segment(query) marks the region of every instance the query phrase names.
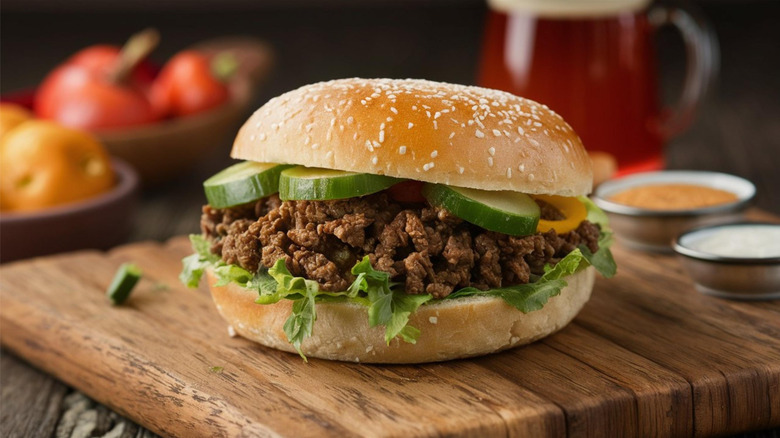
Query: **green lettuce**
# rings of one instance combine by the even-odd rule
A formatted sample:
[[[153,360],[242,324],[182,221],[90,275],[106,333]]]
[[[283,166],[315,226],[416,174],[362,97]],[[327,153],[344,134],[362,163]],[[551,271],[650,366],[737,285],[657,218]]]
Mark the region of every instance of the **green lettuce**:
[[[302,342],[313,333],[314,324],[317,318],[316,303],[337,301],[358,303],[367,307],[369,326],[374,327],[381,326],[385,328],[385,340],[388,344],[395,338],[414,344],[420,335],[419,329],[409,325],[409,317],[422,305],[434,299],[431,295],[411,295],[404,293],[402,284],[391,281],[388,273],[374,269],[367,255],[353,267],[354,282],[343,292],[321,291],[317,282],[291,275],[283,259],[278,260],[273,267],[252,273],[236,265],[227,264],[211,253],[208,241],[200,235],[191,235],[190,239],[195,253],[183,259],[183,268],[179,279],[189,287],[197,287],[205,269],[211,266],[217,278],[217,286],[233,283],[258,293],[257,304],[274,304],[284,299],[292,301],[292,311],[283,328],[289,341],[306,361],[300,347]],[[546,266],[544,274],[532,279],[531,283],[488,290],[481,290],[471,287],[459,289],[443,299],[452,299],[478,295],[499,297],[522,312],[527,313],[541,309],[551,298],[559,294],[567,284],[564,278],[591,266],[607,278],[616,273],[616,266],[609,248],[612,241],[612,234],[605,214],[588,199],[583,197],[582,201],[588,209],[588,220],[600,226],[599,249],[594,255],[584,244],[573,251],[553,266]]]
[[[589,264],[593,266],[602,275],[606,278],[611,278],[617,273],[617,266],[610,250],[613,240],[613,235],[606,214],[588,198],[583,196],[579,198],[585,205],[587,210],[587,220],[600,226],[600,233],[598,241],[599,250],[594,254],[584,244],[579,247],[583,255]]]
[[[209,266],[220,262],[220,258],[216,255],[210,252],[210,244],[202,235],[189,235],[190,241],[195,253],[182,259],[183,269],[179,276],[180,281],[188,287],[193,288],[197,287],[206,268]]]
[[[471,287],[463,288],[449,295],[446,299],[453,299],[468,296],[478,295],[499,297],[523,313],[528,313],[542,308],[550,298],[559,295],[561,291],[567,284],[563,277],[576,273],[589,265],[578,247],[553,266],[546,266],[544,274],[535,281],[530,283],[487,290],[481,290]]]

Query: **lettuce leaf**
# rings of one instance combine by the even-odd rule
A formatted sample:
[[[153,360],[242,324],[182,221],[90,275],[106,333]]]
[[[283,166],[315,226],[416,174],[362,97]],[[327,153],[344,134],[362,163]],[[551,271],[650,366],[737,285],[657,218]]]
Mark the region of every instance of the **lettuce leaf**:
[[[560,260],[555,266],[546,266],[544,274],[535,282],[482,291],[472,287],[463,288],[449,295],[446,299],[451,299],[468,296],[481,295],[499,297],[525,314],[542,308],[550,298],[560,294],[560,292],[567,284],[563,277],[573,274],[587,267],[588,263],[579,249],[576,249]]]
[[[182,259],[183,269],[179,276],[180,281],[190,288],[196,288],[198,285],[206,268],[211,265],[220,261],[218,256],[210,252],[210,244],[203,236],[192,234],[189,238],[195,253]]]
[[[586,205],[587,215],[587,220],[600,226],[600,233],[598,241],[599,250],[594,254],[584,244],[579,247],[588,263],[594,267],[600,274],[606,278],[611,278],[617,273],[617,267],[610,249],[613,239],[613,234],[608,221],[606,214],[588,198],[583,196],[579,198]]]
[[[419,336],[420,332],[417,328],[408,325],[409,317],[414,312],[423,304],[433,298],[430,294],[419,295],[409,295],[405,293],[399,284],[390,282],[388,273],[376,270],[371,265],[367,255],[353,267],[352,272],[357,278],[351,287],[357,285],[356,290],[367,292],[369,304],[369,325],[373,327],[380,325],[385,326],[385,341],[389,344],[396,336],[400,336],[405,342],[415,343]]]

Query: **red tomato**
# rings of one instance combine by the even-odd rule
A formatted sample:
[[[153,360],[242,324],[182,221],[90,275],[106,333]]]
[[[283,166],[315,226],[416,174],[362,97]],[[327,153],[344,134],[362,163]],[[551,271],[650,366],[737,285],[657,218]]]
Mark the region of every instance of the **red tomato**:
[[[150,71],[146,68],[135,69],[127,83],[117,84],[110,81],[109,76],[119,58],[119,49],[111,46],[93,46],[79,52],[65,63],[54,70],[46,77],[36,93],[34,105],[36,114],[41,118],[56,120],[67,126],[90,130],[98,130],[133,126],[149,123],[158,119],[144,92],[148,88],[151,77]]]
[[[392,186],[388,190],[391,198],[398,202],[419,203],[427,202],[421,193],[423,182],[410,180],[401,182]]]
[[[172,58],[164,67],[152,86],[150,98],[157,113],[175,116],[185,116],[205,111],[221,105],[229,99],[229,89],[212,73],[210,60],[205,56],[195,51],[183,51]]]

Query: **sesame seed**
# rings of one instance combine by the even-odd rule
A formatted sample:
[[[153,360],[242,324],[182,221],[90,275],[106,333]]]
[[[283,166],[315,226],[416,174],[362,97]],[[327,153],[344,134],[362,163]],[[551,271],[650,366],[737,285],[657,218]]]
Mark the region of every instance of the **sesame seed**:
[[[508,179],[512,177],[512,170],[511,168],[507,168],[506,174]]]
[[[430,162],[423,165],[423,169],[424,171],[428,171],[429,170],[435,166],[435,163],[431,162]]]
[[[458,166],[458,170],[459,174],[463,174],[465,170],[465,168],[460,166]]]
[[[431,115],[430,111],[426,111],[426,114],[429,119],[431,116]]]
[[[319,98],[319,95],[315,95],[312,100],[314,101],[312,102],[316,102],[314,103],[318,102]]]
[[[529,181],[533,181],[535,178],[534,174],[529,174],[528,177]]]
[[[517,130],[520,135],[524,135],[525,133],[525,132],[521,126],[519,126],[518,125]]]
[[[484,138],[485,136],[483,132],[478,129],[475,132],[476,137],[479,138]]]
[[[373,141],[372,142],[373,147],[378,148],[382,145],[381,144],[375,140]]]
[[[312,150],[313,149],[317,149],[319,146],[319,144],[317,143],[315,143],[311,145]]]
[[[525,170],[525,166],[524,164],[520,164],[518,167],[518,169],[520,172],[524,172]]]
[[[305,138],[304,144],[307,145],[311,142],[311,137],[307,135],[306,140]]]
[[[347,124],[351,124],[350,125],[354,122],[354,117],[351,116],[347,118]]]
[[[391,117],[387,117],[386,121],[388,122],[392,122],[393,120],[393,118]]]
[[[449,139],[451,139],[455,136],[455,132],[451,132],[450,136],[449,134]]]
[[[412,110],[417,111],[418,109],[419,108],[415,105],[413,105],[412,108]]]
[[[326,159],[330,159],[332,157],[333,153],[333,151],[328,151],[326,154]]]
[[[494,136],[499,137],[502,135],[500,131],[496,129],[493,129],[492,132]]]
[[[415,125],[411,122],[409,122],[408,125],[408,129],[410,129]]]
[[[434,115],[434,119],[438,119],[441,115],[441,112],[436,112]]]
[[[366,140],[365,146],[369,151],[373,152],[373,145],[372,145],[370,140]]]
[[[494,147],[490,147],[488,150],[489,154],[492,156],[496,155],[495,154],[495,149]]]
[[[361,99],[361,103],[362,105],[366,105],[366,103],[367,103],[365,99]]]
[[[492,157],[488,157],[488,163],[491,168],[493,165],[493,159]]]
[[[532,139],[529,139],[529,140],[532,144],[536,146],[540,146],[539,142],[534,139],[530,138]]]
[[[432,151],[430,156],[433,158],[434,158],[438,155],[438,151],[437,150],[433,150],[435,151]]]
[[[405,146],[401,146],[400,145],[398,153],[402,155],[406,153],[407,147]]]
[[[434,129],[437,130],[438,130],[438,125],[436,120],[433,121]]]
[[[384,131],[380,131],[379,134],[379,141],[380,143],[384,142],[385,134],[385,132]]]
[[[261,133],[259,134],[259,138],[261,141],[265,141],[266,137],[266,134],[265,133]]]
[[[378,162],[378,158],[377,156],[373,156],[371,160],[374,165],[376,165]]]

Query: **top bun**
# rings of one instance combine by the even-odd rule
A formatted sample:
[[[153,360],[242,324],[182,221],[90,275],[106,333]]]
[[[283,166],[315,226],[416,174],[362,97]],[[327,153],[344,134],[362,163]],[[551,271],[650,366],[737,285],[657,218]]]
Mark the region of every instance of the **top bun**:
[[[590,160],[578,136],[564,120],[546,106],[508,93],[489,89],[420,80],[364,79],[353,78],[317,83],[299,88],[272,99],[255,112],[239,131],[231,155],[235,158],[260,162],[283,163],[383,175],[485,190],[508,190],[532,194],[550,194],[566,196],[587,195],[592,189],[592,173]]]

